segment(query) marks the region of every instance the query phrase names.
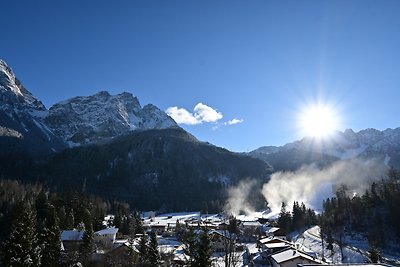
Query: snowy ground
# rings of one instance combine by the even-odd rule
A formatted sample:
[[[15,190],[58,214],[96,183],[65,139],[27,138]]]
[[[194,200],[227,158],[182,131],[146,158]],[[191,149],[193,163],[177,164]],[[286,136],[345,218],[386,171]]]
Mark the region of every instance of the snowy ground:
[[[325,260],[329,263],[339,264],[342,263],[364,263],[369,261],[366,255],[366,250],[368,247],[365,241],[346,239],[348,244],[344,249],[344,259],[342,262],[341,256],[340,249],[338,245],[334,244],[334,252],[332,255],[331,251],[327,249],[325,244],[324,252]],[[305,252],[310,251],[314,251],[319,259],[322,259],[323,252],[322,247],[320,236],[320,230],[318,226],[315,226],[305,231],[302,235],[294,236],[294,240]],[[392,264],[400,265],[400,259],[390,256],[385,255]]]
[[[224,253],[214,253],[212,256],[212,266],[215,267],[223,267],[225,266],[225,262]],[[243,256],[244,252],[237,252],[236,254],[235,252],[235,257],[237,260],[236,267],[244,266],[243,265]]]
[[[194,221],[199,221],[197,220],[205,221],[205,220],[217,223],[221,222],[221,215],[217,214],[200,214],[200,212],[186,212],[174,213],[160,214],[156,216],[152,215],[155,213],[151,212],[147,212],[143,214],[144,220],[144,222],[148,225],[168,225],[168,224],[172,225],[176,223],[178,220],[181,224],[182,223],[193,220]]]
[[[318,225],[307,230],[301,235],[294,239],[296,243],[300,245],[301,249],[306,252],[311,251],[315,252],[317,257],[321,260],[323,255],[328,263],[332,263],[337,264],[342,263],[363,263],[369,260],[363,255],[363,253],[359,250],[348,247],[344,248],[344,260],[341,259],[340,249],[338,245],[334,244],[334,248],[333,255],[329,249],[326,249],[326,243],[323,251],[322,247],[322,243],[320,237],[320,230]]]

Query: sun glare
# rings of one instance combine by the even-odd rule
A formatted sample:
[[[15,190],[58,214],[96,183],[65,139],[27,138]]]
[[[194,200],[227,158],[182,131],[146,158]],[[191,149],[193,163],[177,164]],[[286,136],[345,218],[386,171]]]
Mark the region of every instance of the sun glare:
[[[311,137],[322,138],[328,137],[333,134],[335,130],[338,130],[339,124],[339,119],[336,111],[331,107],[327,105],[315,104],[317,105],[308,106],[302,111],[299,120],[300,127],[304,135]]]

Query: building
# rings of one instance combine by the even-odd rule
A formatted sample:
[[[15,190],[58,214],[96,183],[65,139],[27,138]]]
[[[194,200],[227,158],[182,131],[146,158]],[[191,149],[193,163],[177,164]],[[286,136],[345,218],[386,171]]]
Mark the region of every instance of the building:
[[[78,230],[65,230],[61,232],[61,238],[62,246],[66,252],[77,251],[80,247],[83,242],[84,233],[83,229],[82,231]]]
[[[271,255],[269,257],[270,262],[272,267],[296,267],[300,264],[307,265],[321,265],[322,263],[313,257],[307,254],[301,252],[293,248],[289,248]]]
[[[108,250],[112,248],[114,243],[115,243],[116,237],[116,235],[119,229],[114,227],[110,227],[110,228],[103,229],[94,233],[94,240],[98,248],[104,250]]]

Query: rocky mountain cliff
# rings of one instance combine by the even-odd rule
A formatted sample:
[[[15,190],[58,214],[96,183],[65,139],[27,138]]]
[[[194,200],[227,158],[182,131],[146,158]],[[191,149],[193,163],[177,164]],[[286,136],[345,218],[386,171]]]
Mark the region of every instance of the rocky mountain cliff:
[[[13,154],[18,153],[41,154],[48,154],[60,150],[65,147],[64,141],[59,137],[53,133],[43,121],[42,117],[46,115],[47,111],[43,103],[32,95],[22,84],[16,77],[12,70],[4,61],[0,60],[0,146],[0,154]]]
[[[131,131],[138,130],[157,129],[174,128],[178,127],[175,121],[164,112],[153,105],[147,105],[142,108],[138,99],[131,94],[126,92],[113,96],[104,90],[92,96],[82,97],[76,97],[56,104],[51,107],[48,114],[43,120],[55,133],[66,141],[72,146],[101,142],[111,138],[116,137]]]
[[[2,147],[8,149],[0,149],[0,154],[27,153],[34,155],[50,154],[68,147],[104,142],[132,131],[139,130],[177,128],[176,122],[165,113],[152,104],[141,107],[139,100],[130,93],[125,92],[114,96],[105,91],[100,92],[92,96],[77,97],[55,104],[48,111],[43,103],[31,94],[16,77],[12,70],[4,61],[0,59],[0,134]]]
[[[302,165],[314,163],[321,165],[326,165],[338,160],[344,160],[356,158],[365,159],[374,159],[388,166],[392,166],[398,168],[400,167],[400,128],[388,129],[381,131],[374,129],[366,129],[358,132],[348,129],[343,132],[339,131],[329,138],[323,139],[307,138],[279,147],[271,146],[261,147],[249,153],[251,156],[265,160],[273,166],[275,170],[291,170],[299,168]]]

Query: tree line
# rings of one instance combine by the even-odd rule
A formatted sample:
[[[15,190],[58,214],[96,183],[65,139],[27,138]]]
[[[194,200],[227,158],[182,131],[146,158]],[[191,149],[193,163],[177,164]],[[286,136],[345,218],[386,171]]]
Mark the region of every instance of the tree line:
[[[104,228],[103,223],[105,214],[118,210],[129,210],[129,206],[125,203],[104,201],[100,198],[84,196],[76,192],[61,194],[47,191],[41,184],[24,184],[14,180],[0,180],[0,259],[2,264],[6,266],[57,266],[68,265],[69,261],[76,259],[83,261],[87,260],[88,255],[94,250],[94,243],[93,238],[94,232]],[[61,254],[61,230],[78,229],[84,231],[83,243],[76,257]]]
[[[279,215],[277,224],[279,228],[283,229],[287,233],[294,231],[296,231],[300,233],[310,226],[317,224],[317,216],[314,210],[310,208],[306,208],[305,204],[303,202],[299,203],[298,201],[294,201],[292,211],[287,210],[287,204],[283,201],[281,205],[281,210]]]
[[[395,251],[399,248],[392,245],[399,244],[400,238],[400,228],[398,224],[400,220],[400,179],[400,172],[392,168],[385,177],[372,183],[366,191],[362,194],[357,194],[344,185],[339,186],[336,191],[335,197],[326,199],[323,204],[323,211],[319,218],[319,223],[321,230],[321,236],[327,245],[328,250],[333,254],[334,250],[333,242],[338,244],[341,254],[343,260],[344,258],[343,249],[346,245],[346,237],[357,235],[362,236],[368,241],[370,257],[372,261],[377,262],[383,250],[391,250]]]

